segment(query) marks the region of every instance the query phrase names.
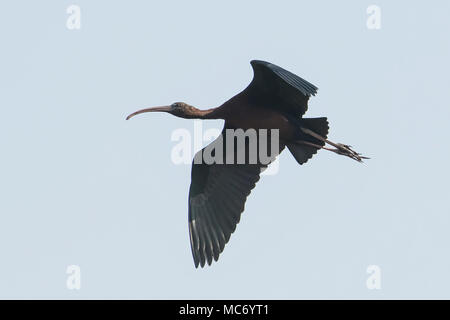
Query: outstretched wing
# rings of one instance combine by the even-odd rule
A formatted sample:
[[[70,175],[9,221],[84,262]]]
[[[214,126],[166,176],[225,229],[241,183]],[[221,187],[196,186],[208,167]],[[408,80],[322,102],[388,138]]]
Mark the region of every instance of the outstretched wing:
[[[248,99],[258,105],[274,108],[301,117],[307,110],[309,97],[317,93],[318,88],[309,82],[286,70],[278,66],[268,62],[257,60],[250,61],[254,71],[254,77],[252,81],[246,89],[240,94],[246,94]]]
[[[205,263],[211,264],[213,259],[217,261],[219,257],[240,219],[247,197],[259,179],[261,171],[268,166],[260,163],[251,164],[247,161],[243,164],[226,164],[225,135],[224,131],[217,139],[196,154],[192,165],[191,180],[189,195],[189,232],[192,252],[195,266],[205,267]],[[210,154],[211,149],[214,156],[219,149],[223,150],[222,164],[216,162],[209,164],[200,160],[207,157],[206,153]],[[244,145],[248,152],[248,142]],[[235,156],[238,151],[235,147]],[[280,151],[285,147],[281,146]]]

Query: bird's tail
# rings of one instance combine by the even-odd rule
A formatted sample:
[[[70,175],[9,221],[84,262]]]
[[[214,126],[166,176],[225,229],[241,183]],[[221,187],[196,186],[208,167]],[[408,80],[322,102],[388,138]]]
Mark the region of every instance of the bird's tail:
[[[303,143],[298,143],[294,141],[288,143],[287,146],[290,151],[293,155],[296,160],[299,164],[303,164],[307,162],[313,155],[317,153],[318,147],[307,145]],[[326,139],[328,134],[329,127],[327,117],[321,117],[319,118],[307,118],[299,119],[295,122],[300,126],[309,129],[313,131],[321,136]],[[299,140],[309,142],[315,145],[324,146],[325,142],[315,138],[309,135],[304,134],[300,132],[300,136]]]

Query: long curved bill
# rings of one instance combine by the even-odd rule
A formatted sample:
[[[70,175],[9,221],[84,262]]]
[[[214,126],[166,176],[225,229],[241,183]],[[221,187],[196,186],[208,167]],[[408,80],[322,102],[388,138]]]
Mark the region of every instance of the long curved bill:
[[[153,112],[167,112],[171,111],[171,107],[169,106],[160,106],[158,107],[154,107],[142,109],[130,114],[126,118],[126,120],[128,120],[133,117],[137,115],[142,113]]]

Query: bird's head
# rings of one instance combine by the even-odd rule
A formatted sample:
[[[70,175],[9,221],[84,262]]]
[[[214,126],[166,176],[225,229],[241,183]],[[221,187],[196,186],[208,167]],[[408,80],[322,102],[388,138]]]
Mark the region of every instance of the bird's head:
[[[183,102],[175,102],[168,106],[161,106],[142,109],[135,112],[127,116],[126,120],[127,120],[134,116],[142,113],[153,112],[166,112],[179,117],[188,118],[192,113],[195,108]]]

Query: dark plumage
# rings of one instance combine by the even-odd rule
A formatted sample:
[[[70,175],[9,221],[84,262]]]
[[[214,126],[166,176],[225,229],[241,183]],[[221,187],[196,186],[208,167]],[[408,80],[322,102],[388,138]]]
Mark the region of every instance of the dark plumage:
[[[307,109],[309,97],[317,93],[317,87],[307,81],[280,67],[264,61],[254,60],[250,62],[254,71],[253,79],[247,88],[217,108],[201,110],[181,102],[168,106],[143,109],[129,115],[127,119],[140,113],[157,111],[170,113],[176,116],[189,119],[221,119],[225,120],[224,131],[217,139],[197,153],[192,164],[191,183],[188,202],[189,232],[194,263],[196,267],[211,263],[219,257],[239,221],[247,197],[259,179],[261,171],[269,165],[258,157],[255,163],[250,161],[251,137],[242,145],[234,144],[234,161],[240,152],[245,152],[245,161],[242,165],[235,162],[230,165],[225,159],[232,154],[226,147],[228,138],[225,129],[256,129],[259,133],[263,129],[279,129],[279,148],[271,157],[269,162],[274,160],[277,154],[287,147],[300,165],[305,163],[320,149],[326,149],[359,161],[366,158],[355,152],[348,146],[327,140],[329,126],[326,118],[302,118]],[[204,161],[194,161],[201,158],[208,153],[216,157],[216,162],[208,164]],[[260,135],[256,135],[258,150],[265,144],[259,144]],[[325,147],[326,142],[335,148]],[[266,148],[271,148],[270,142]]]

